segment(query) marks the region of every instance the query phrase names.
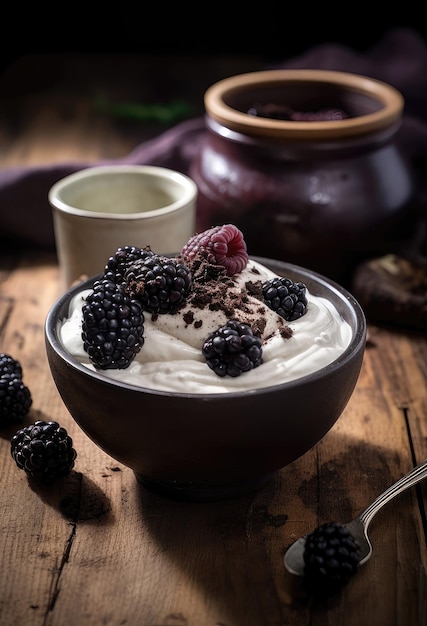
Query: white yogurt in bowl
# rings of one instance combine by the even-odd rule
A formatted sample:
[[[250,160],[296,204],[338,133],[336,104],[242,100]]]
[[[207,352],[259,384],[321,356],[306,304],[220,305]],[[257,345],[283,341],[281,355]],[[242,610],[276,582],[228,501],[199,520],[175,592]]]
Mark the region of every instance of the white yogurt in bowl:
[[[352,336],[350,324],[344,320],[334,304],[326,298],[312,293],[307,289],[307,313],[295,321],[287,322],[257,299],[249,294],[242,309],[235,309],[234,316],[241,321],[255,322],[262,317],[265,322],[262,337],[263,364],[237,377],[220,377],[208,367],[200,349],[207,335],[226,323],[227,317],[222,309],[194,308],[190,302],[177,313],[152,316],[145,312],[144,333],[144,345],[127,369],[102,370],[103,376],[133,385],[161,391],[194,394],[209,394],[237,392],[273,386],[301,378],[325,367],[337,359],[349,346]],[[85,351],[82,336],[82,307],[90,290],[85,289],[76,294],[71,301],[67,317],[62,320],[58,334],[64,349],[80,363],[89,368],[95,370]],[[258,260],[250,259],[247,266],[240,274],[232,277],[236,293],[246,289],[245,284],[257,281],[263,282],[278,275]],[[284,326],[292,333],[283,333]]]

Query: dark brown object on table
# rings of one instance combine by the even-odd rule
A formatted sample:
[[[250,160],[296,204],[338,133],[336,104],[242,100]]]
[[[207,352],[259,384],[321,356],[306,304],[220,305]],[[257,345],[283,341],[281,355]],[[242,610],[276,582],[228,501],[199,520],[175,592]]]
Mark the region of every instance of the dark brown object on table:
[[[389,324],[414,329],[427,331],[427,258],[415,260],[407,259],[394,254],[390,254],[379,258],[372,259],[361,264],[354,273],[352,291],[363,307],[367,316],[372,322]]]

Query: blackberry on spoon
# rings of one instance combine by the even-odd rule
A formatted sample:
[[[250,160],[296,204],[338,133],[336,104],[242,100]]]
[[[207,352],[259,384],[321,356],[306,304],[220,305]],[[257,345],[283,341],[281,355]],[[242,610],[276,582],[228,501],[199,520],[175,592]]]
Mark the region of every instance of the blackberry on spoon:
[[[350,579],[357,572],[360,550],[358,543],[348,528],[336,522],[331,522],[320,525],[306,537],[304,555],[305,570],[304,575],[305,583],[309,591],[317,595],[334,594],[347,584]]]
[[[310,588],[310,582],[322,566],[322,559],[328,558],[325,547],[329,540],[325,538],[325,534],[334,534],[336,528],[345,528],[340,531],[341,536],[346,536],[347,531],[355,542],[349,545],[358,545],[358,566],[363,564],[372,556],[372,546],[368,534],[369,525],[374,517],[390,500],[427,477],[427,460],[425,460],[391,485],[374,500],[358,517],[343,525],[331,523],[326,526],[332,528],[325,533],[325,524],[321,529],[318,535],[315,531],[306,537],[302,537],[293,543],[287,550],[284,556],[284,563],[287,570],[291,573],[306,578],[307,584]],[[306,564],[319,549],[322,553],[320,560],[306,570]],[[321,575],[321,580],[327,581],[326,571],[332,574],[331,589],[334,593],[334,570],[328,567]],[[326,542],[323,548],[319,545],[321,535]],[[309,536],[312,543],[311,547],[306,547],[306,541]],[[336,546],[332,546],[332,555],[336,550]],[[351,563],[355,557],[354,551],[352,552]],[[345,573],[341,580],[341,582],[345,581]],[[353,571],[352,564],[349,571]]]

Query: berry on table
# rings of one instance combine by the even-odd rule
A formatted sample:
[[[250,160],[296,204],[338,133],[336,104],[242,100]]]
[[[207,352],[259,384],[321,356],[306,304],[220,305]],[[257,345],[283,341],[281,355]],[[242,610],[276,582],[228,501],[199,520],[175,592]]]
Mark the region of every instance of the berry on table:
[[[10,355],[4,353],[0,353],[0,376],[7,374],[14,374],[18,378],[22,378],[22,368],[20,362]]]
[[[211,263],[225,267],[228,277],[239,273],[246,267],[249,257],[248,258],[247,247],[242,233],[233,223],[220,226],[216,226],[195,235],[189,239],[182,249],[180,255],[184,261],[192,262],[196,257],[205,258]]]
[[[92,292],[87,296],[86,301],[82,308],[82,336],[84,348],[95,367],[102,369],[122,369],[127,368],[141,348],[144,342],[144,316],[141,303],[128,295],[110,279],[103,277],[94,282]]]
[[[304,553],[304,580],[309,590],[316,594],[332,594],[340,590],[356,572],[358,567],[360,547],[349,530],[344,526],[336,522],[330,522],[321,525],[306,537]]]
[[[262,364],[262,343],[260,338],[255,336],[249,324],[241,323],[235,320],[229,320],[226,324],[210,334],[203,344],[202,353],[205,358],[208,365],[218,376],[223,377],[227,375],[233,377],[239,376],[243,373],[255,368]]]
[[[43,483],[49,484],[69,474],[74,465],[77,454],[73,446],[73,442],[66,430],[55,421],[48,421],[38,420],[32,424],[17,431],[11,439],[11,454],[19,469],[24,470],[28,477]]]
[[[21,422],[29,410],[32,404],[32,397],[29,388],[23,383],[22,376],[22,368],[20,363],[10,355],[1,352],[0,357],[0,428],[8,426],[12,424]]]
[[[294,282],[290,279],[285,277],[275,277],[263,283],[262,288],[264,301],[267,306],[287,321],[293,321],[303,316],[307,311],[308,303],[306,295],[306,286],[300,282]]]

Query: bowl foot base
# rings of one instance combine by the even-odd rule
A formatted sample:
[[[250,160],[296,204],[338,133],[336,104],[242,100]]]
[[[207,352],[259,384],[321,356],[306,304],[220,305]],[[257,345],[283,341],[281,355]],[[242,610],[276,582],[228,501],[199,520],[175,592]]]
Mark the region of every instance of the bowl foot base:
[[[259,478],[236,483],[215,485],[215,484],[203,484],[189,482],[167,481],[158,480],[135,472],[136,479],[148,490],[157,494],[171,499],[183,501],[204,502],[233,499],[260,490],[268,484],[273,478],[274,474],[265,475]]]

